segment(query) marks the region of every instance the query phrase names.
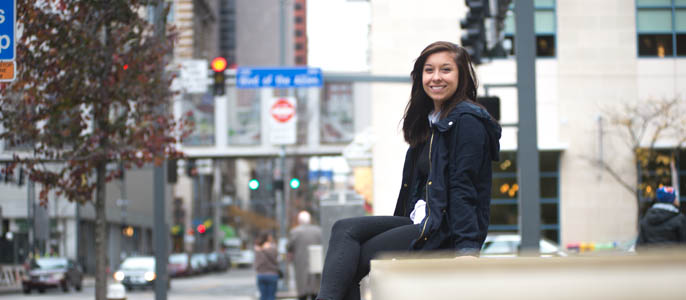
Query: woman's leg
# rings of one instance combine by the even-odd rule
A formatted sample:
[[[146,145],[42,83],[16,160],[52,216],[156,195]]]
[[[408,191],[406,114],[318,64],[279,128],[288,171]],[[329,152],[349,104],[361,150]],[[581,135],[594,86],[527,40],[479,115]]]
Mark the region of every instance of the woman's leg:
[[[411,224],[401,226],[388,230],[373,237],[361,245],[360,255],[357,268],[357,271],[353,280],[353,284],[344,300],[360,300],[360,289],[359,282],[370,272],[370,261],[381,252],[394,252],[407,251],[412,241],[418,237],[420,233],[420,228],[418,225]]]
[[[265,274],[258,274],[257,277],[257,285],[260,295],[260,300],[267,300],[268,298],[268,283]]]
[[[360,251],[362,244],[379,234],[394,228],[406,225],[411,225],[412,221],[408,217],[386,216],[366,216],[364,217],[350,218],[337,221],[333,226],[322,273],[321,288],[317,299],[334,300],[340,300],[346,295],[351,287],[356,287],[359,292],[359,282],[353,282],[358,271],[357,269],[360,257]],[[406,250],[409,245],[409,242],[404,249]]]
[[[272,273],[268,279],[268,280],[267,290],[268,300],[275,300],[275,296],[277,291],[278,283],[278,279],[279,281],[278,275],[273,274]]]

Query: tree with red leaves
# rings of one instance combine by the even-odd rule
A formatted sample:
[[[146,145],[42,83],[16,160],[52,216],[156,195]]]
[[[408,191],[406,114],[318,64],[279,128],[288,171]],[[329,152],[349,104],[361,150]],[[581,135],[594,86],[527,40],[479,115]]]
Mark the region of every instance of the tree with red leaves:
[[[172,50],[175,34],[171,27],[156,35],[155,25],[145,19],[146,5],[153,1],[131,0],[45,0],[41,1],[17,1],[17,75],[15,81],[3,86],[0,95],[0,137],[8,147],[25,147],[30,151],[16,151],[6,173],[19,164],[26,169],[31,180],[39,184],[41,205],[47,203],[50,190],[80,204],[93,200],[96,212],[96,299],[104,300],[106,296],[106,247],[105,184],[121,173],[117,168],[108,171],[107,164],[122,164],[126,169],[151,163],[159,165],[166,159],[182,156],[174,148],[192,129],[187,119],[174,120],[168,108],[173,93],[170,89],[171,76],[165,76],[164,69]]]

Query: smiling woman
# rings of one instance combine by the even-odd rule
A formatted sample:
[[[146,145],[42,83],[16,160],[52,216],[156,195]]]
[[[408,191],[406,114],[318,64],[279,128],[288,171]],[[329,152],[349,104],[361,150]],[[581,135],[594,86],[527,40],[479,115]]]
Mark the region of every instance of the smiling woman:
[[[403,131],[406,142],[410,145],[404,164],[402,185],[393,216],[369,216],[339,220],[333,225],[323,270],[320,293],[317,299],[360,299],[359,281],[370,272],[370,261],[380,253],[387,251],[452,251],[455,256],[478,256],[488,229],[491,188],[491,161],[499,159],[499,140],[502,129],[483,107],[475,103],[477,83],[471,60],[465,49],[448,42],[435,42],[425,48],[415,62],[411,75],[413,81],[410,98],[403,119]]]

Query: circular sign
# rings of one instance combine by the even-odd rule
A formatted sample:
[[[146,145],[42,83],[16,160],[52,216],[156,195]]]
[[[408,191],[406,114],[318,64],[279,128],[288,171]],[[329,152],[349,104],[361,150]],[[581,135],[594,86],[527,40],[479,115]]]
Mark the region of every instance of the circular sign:
[[[278,122],[285,123],[292,119],[295,114],[295,110],[293,104],[285,98],[280,98],[271,106],[270,112],[273,118]]]

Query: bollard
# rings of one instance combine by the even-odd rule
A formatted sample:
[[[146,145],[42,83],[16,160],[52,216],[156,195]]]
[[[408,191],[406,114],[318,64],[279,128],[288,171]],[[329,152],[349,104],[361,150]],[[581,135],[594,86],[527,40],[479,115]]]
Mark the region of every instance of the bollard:
[[[124,286],[120,283],[113,283],[108,286],[107,296],[107,300],[126,300],[126,291]]]

